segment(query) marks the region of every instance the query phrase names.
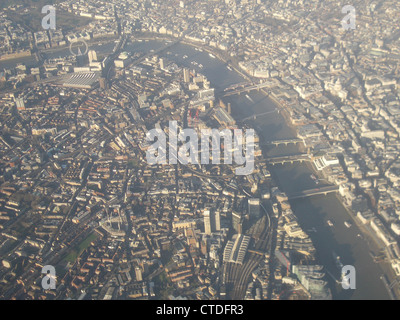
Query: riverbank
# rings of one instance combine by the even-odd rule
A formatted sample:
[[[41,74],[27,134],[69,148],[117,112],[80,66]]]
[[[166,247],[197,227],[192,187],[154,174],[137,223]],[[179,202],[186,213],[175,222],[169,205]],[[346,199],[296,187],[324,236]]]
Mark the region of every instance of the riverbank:
[[[348,214],[335,195],[313,197],[309,199],[297,200],[293,208],[294,213],[298,216],[304,230],[311,229],[317,225],[318,232],[310,235],[316,245],[317,252],[321,252],[323,266],[336,270],[334,265],[330,266],[332,258],[331,252],[335,251],[342,256],[346,264],[355,264],[357,271],[357,277],[359,286],[354,294],[354,299],[375,299],[386,298],[386,293],[381,291],[380,284],[385,291],[379,276],[381,272],[376,270],[376,266],[368,254],[368,250],[356,236],[355,230],[345,228],[343,224],[344,220],[348,219]],[[226,66],[219,60],[211,58],[206,52],[202,53],[194,50],[191,45],[178,45],[170,50],[177,56],[179,53],[179,58],[172,58],[190,66],[190,59],[199,61],[205,66],[212,66],[201,71],[208,79],[213,79],[212,85],[216,84],[221,87],[227,87],[234,81],[242,81],[239,76],[227,70]],[[282,191],[290,191],[294,185],[297,189],[308,188],[312,181],[309,177],[313,171],[304,164],[278,166],[273,170],[281,181]],[[262,117],[256,121],[260,125],[260,129],[268,139],[275,140],[293,137],[294,133],[288,128],[289,124],[281,114],[274,112],[267,117]],[[255,102],[246,101],[245,96],[232,98],[238,104],[235,110],[242,109],[243,118],[248,117],[249,113],[260,114],[268,110],[272,110],[279,106],[270,98],[262,100],[260,96],[265,94],[253,92],[249,94]],[[332,230],[326,227],[326,219],[332,219],[338,222],[336,227]],[[284,151],[296,148],[292,146],[280,149]],[[184,55],[188,55],[187,60],[180,57]],[[139,45],[133,49],[140,50]],[[336,298],[343,298],[339,294]],[[352,297],[345,296],[346,300]]]
[[[162,35],[154,33],[138,33],[133,36],[135,40],[150,40],[171,41],[175,41],[179,40],[183,44],[203,50],[208,53],[214,55],[218,59],[229,65],[232,69],[238,73],[244,78],[249,81],[254,81],[254,79],[243,70],[241,70],[237,62],[235,63],[232,57],[227,58],[222,51],[216,48],[212,48],[203,44],[190,40],[186,38],[180,38],[169,35]]]
[[[119,37],[111,36],[107,36],[109,37],[104,37],[93,39],[86,41],[88,45],[98,45],[104,42],[110,41],[114,41],[119,39]],[[66,49],[69,49],[70,45],[71,44],[66,44],[66,45],[54,47],[46,49],[40,50],[41,53],[48,54],[53,54],[59,52],[57,51],[62,51]]]
[[[367,243],[371,253],[377,256],[383,251],[381,250],[385,248],[385,244],[379,239],[374,231],[369,227],[371,226],[366,225],[359,221],[359,220],[351,209],[344,205],[344,207],[348,213],[353,222],[359,229],[362,233],[365,238],[364,239]],[[396,280],[397,277],[389,263],[381,260],[374,263],[376,263],[382,271],[382,275],[386,275],[389,280],[389,284]],[[399,299],[400,295],[400,291],[398,287],[395,287],[391,289],[386,287],[387,290],[394,296],[395,300]]]

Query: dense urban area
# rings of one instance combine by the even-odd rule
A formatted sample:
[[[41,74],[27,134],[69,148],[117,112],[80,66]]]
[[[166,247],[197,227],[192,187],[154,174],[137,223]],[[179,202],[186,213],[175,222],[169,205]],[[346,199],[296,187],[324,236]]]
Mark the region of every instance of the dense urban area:
[[[333,252],[332,260],[337,266],[336,274],[329,273],[320,261],[309,230],[302,228],[292,207],[292,201],[335,194],[349,213],[345,228],[360,228],[358,236],[371,244],[371,259],[382,266],[382,281],[391,299],[399,299],[400,259],[400,97],[400,3],[395,0],[353,0],[348,2],[329,0],[124,0],[115,1],[55,1],[56,29],[42,29],[44,1],[0,2],[0,128],[0,299],[133,299],[262,300],[333,299],[332,282],[340,286],[344,262]],[[237,175],[235,170],[243,164],[216,164],[211,153],[217,147],[223,153],[233,151],[225,139],[209,145],[210,153],[206,164],[186,164],[172,160],[165,164],[149,164],[146,154],[153,143],[147,135],[153,128],[171,136],[170,125],[177,122],[177,133],[189,127],[199,133],[204,129],[249,131],[257,115],[244,119],[236,118],[229,98],[248,95],[253,92],[265,93],[295,133],[292,139],[268,140],[255,129],[253,171],[247,175]],[[195,61],[189,67],[179,64],[171,50],[178,44],[185,44],[215,60],[223,61],[228,71],[238,73],[244,80],[225,87],[211,82],[204,72],[207,66]],[[314,187],[291,193],[284,192],[275,178],[272,168],[299,163],[310,168]],[[356,7],[356,28],[346,30],[341,23],[345,4]],[[42,267],[55,266],[56,289],[44,290]],[[159,50],[127,50],[130,45],[159,40]],[[299,152],[269,157],[268,150],[286,146],[296,147]],[[335,220],[325,220],[326,228],[336,228]],[[97,49],[110,44],[110,50]]]

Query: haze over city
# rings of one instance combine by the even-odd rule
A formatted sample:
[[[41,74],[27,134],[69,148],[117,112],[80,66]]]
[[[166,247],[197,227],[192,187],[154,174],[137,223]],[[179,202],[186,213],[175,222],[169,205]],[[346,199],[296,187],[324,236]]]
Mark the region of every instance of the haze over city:
[[[220,306],[222,314],[246,314],[241,300],[398,300],[400,296],[400,140],[400,49],[399,2],[394,0],[160,0],[0,1],[0,300],[190,300],[218,301],[235,300],[235,304],[205,305],[197,310],[158,304],[155,314],[215,314]]]

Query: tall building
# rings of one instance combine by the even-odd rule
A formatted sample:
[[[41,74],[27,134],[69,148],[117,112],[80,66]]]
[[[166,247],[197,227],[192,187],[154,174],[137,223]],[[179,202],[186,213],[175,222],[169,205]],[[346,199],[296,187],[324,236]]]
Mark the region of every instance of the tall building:
[[[89,50],[88,54],[89,62],[90,63],[94,62],[92,61],[97,61],[97,54],[95,50]]]
[[[218,211],[214,211],[213,214],[213,223],[214,221],[213,227],[214,231],[219,231],[221,230],[220,219],[220,212]]]
[[[242,232],[242,214],[237,212],[232,212],[232,223],[233,229],[237,232],[235,233],[241,234]]]
[[[248,199],[248,210],[250,218],[259,218],[260,216],[260,199],[256,198],[250,198],[252,199]]]
[[[204,220],[205,232],[208,236],[209,235],[213,232],[219,231],[221,230],[220,219],[220,212],[218,211],[206,209],[205,211],[204,209]]]
[[[210,235],[211,235],[211,219],[210,212],[209,210],[205,210],[203,216],[204,214],[204,220],[205,234]]]
[[[186,67],[183,71],[184,75],[184,81],[185,83],[189,83],[190,81],[190,70],[187,68]]]
[[[160,60],[160,69],[164,70],[165,65],[165,61],[162,57]]]
[[[143,280],[142,275],[141,269],[139,267],[135,267],[135,271],[136,281],[141,281]]]

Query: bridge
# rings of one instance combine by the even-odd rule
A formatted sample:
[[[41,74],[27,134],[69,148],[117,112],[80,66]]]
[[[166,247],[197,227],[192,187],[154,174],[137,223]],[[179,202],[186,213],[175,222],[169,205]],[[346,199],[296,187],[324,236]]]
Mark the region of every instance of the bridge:
[[[245,92],[249,92],[255,90],[259,90],[263,88],[271,86],[271,83],[269,82],[265,82],[263,83],[258,84],[250,83],[244,84],[241,86],[237,87],[233,89],[232,87],[228,88],[221,92],[217,92],[221,95],[219,96],[225,97],[238,94]]]
[[[317,195],[325,195],[338,191],[339,187],[337,186],[326,186],[324,187],[318,188],[305,190],[288,195],[288,199],[291,200],[297,199],[304,198]]]
[[[216,91],[216,92],[221,93],[231,91],[240,88],[244,88],[244,87],[253,85],[254,83],[250,81],[243,81],[245,82],[235,83],[225,88],[221,88]]]
[[[112,54],[109,56],[105,66],[102,72],[102,76],[106,78],[106,79],[110,79],[112,66],[114,62],[114,61],[119,54],[121,50],[125,47],[127,40],[127,38],[123,35],[122,35],[117,43],[114,47]]]
[[[249,120],[255,120],[259,117],[271,114],[276,112],[279,113],[280,111],[279,109],[275,108],[275,109],[270,111],[259,114],[256,114],[245,118],[240,120],[242,122]]]
[[[295,138],[291,139],[278,140],[270,141],[266,141],[260,145],[264,145],[269,146],[271,145],[275,146],[284,145],[286,146],[290,144],[304,143],[304,140],[298,138]]]
[[[298,154],[285,156],[271,157],[264,159],[268,162],[267,163],[272,165],[279,164],[291,163],[291,164],[295,162],[300,162],[311,161],[311,156],[305,153],[301,153],[303,154]]]
[[[160,53],[177,44],[181,41],[179,38],[178,40],[172,41],[161,47],[151,52],[147,53],[131,63],[130,66],[134,66],[145,60],[145,59],[149,57]]]

